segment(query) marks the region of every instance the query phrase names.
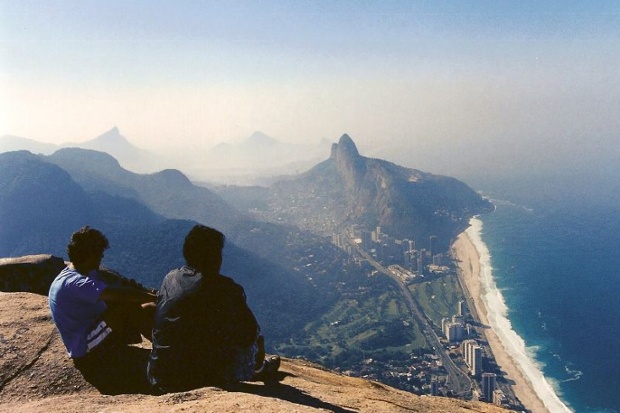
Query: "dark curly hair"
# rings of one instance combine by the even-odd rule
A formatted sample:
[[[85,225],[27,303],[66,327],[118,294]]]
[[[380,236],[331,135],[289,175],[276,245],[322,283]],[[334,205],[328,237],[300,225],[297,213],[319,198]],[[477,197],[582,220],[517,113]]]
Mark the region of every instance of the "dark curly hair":
[[[103,254],[104,250],[109,248],[109,242],[103,233],[98,230],[88,226],[84,226],[72,234],[70,242],[67,247],[68,256],[75,266],[79,267],[90,258]]]
[[[203,272],[219,272],[222,260],[222,251],[225,241],[225,236],[218,230],[199,224],[193,227],[186,236],[183,247],[183,254],[186,261],[189,266]]]

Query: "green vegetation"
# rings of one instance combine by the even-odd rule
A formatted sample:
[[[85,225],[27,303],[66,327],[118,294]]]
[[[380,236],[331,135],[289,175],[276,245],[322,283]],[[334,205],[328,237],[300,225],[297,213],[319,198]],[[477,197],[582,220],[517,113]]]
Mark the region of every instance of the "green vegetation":
[[[388,366],[409,365],[412,355],[427,351],[428,347],[425,337],[404,303],[400,292],[388,277],[376,276],[347,285],[342,298],[334,303],[321,317],[309,323],[300,331],[292,335],[288,341],[277,345],[277,352],[290,356],[301,356],[320,363],[330,368],[345,370],[351,369],[356,370],[363,369],[364,360],[373,359]],[[434,324],[440,327],[442,318],[451,316],[457,312],[459,301],[464,298],[455,274],[442,276],[409,286],[410,291]]]
[[[465,299],[457,279],[455,275],[446,275],[435,279],[417,284],[410,285],[409,288],[413,296],[421,306],[423,311],[431,320],[435,325],[440,326],[442,318],[451,316],[457,313],[458,309],[458,302]]]
[[[371,358],[382,360],[408,360],[413,351],[426,347],[426,341],[420,329],[401,300],[400,294],[387,279],[382,279],[382,288],[378,289],[360,286],[356,293],[335,303],[321,318],[306,325],[303,331],[293,336],[290,342],[279,346],[278,351],[284,354],[302,354],[329,367],[350,368],[364,359]]]

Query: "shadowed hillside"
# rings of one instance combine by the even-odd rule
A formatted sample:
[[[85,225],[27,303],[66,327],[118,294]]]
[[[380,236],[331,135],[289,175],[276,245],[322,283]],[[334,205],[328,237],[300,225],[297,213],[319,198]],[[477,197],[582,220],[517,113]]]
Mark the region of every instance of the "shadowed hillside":
[[[12,257],[33,254],[51,254],[66,259],[66,247],[72,232],[87,224],[103,231],[110,240],[111,246],[107,253],[103,264],[152,288],[158,288],[165,274],[171,269],[183,265],[182,244],[185,235],[197,221],[168,219],[152,211],[136,197],[122,197],[116,187],[108,187],[113,194],[107,193],[104,185],[84,188],[73,180],[67,172],[54,164],[47,162],[48,158],[22,151],[0,154],[0,257]],[[250,303],[271,345],[287,338],[291,332],[299,329],[325,305],[330,295],[323,295],[321,300],[316,299],[316,288],[305,278],[278,263],[239,246],[229,238],[224,251],[223,273],[231,275],[244,286]],[[155,177],[155,187],[162,181],[169,183],[160,187],[161,193],[174,192],[174,187],[192,186],[181,173],[163,171]],[[103,172],[111,165],[117,169],[111,169],[118,174],[123,172],[113,158],[101,153],[104,162],[93,164]],[[40,286],[39,291],[46,293],[48,287]],[[231,207],[229,215],[238,216]],[[140,178],[125,171],[131,177]],[[288,317],[279,317],[284,312]],[[209,208],[208,201],[203,208]]]
[[[58,254],[63,251],[72,228],[77,228],[93,220],[92,205],[83,189],[73,181],[68,173],[55,165],[44,161],[39,157],[25,151],[0,153],[0,256],[33,254],[47,252]]]

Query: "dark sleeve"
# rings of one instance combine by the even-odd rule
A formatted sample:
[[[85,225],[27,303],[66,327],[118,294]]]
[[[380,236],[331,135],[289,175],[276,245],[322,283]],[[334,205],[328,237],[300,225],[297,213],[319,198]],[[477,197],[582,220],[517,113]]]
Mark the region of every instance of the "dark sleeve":
[[[242,346],[248,346],[254,344],[260,333],[260,328],[256,319],[252,311],[247,304],[247,299],[243,288],[239,285],[235,283],[235,293],[236,301],[233,306],[238,310],[235,313],[235,320],[241,328],[237,329],[239,335],[238,338]]]
[[[157,306],[154,321],[153,334],[154,338],[153,343],[153,347],[168,347],[170,344],[171,338],[174,337],[174,330],[179,320],[173,313],[174,306],[173,297],[170,297],[169,284],[168,278],[166,278],[163,283],[157,295]]]
[[[152,336],[152,350],[150,354],[148,365],[148,377],[152,385],[162,388],[167,387],[167,383],[171,380],[176,379],[175,367],[177,363],[175,359],[179,350],[176,346],[174,338],[179,337],[180,319],[175,304],[177,297],[175,297],[175,284],[172,274],[167,274],[157,295],[157,307],[155,315]]]

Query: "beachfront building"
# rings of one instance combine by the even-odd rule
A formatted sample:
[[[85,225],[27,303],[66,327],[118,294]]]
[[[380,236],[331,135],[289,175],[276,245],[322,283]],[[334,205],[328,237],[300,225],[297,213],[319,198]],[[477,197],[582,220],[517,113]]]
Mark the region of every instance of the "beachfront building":
[[[466,310],[467,312],[465,300],[464,302],[462,300],[458,302],[458,316],[463,317],[466,315]]]
[[[493,402],[493,396],[496,386],[496,375],[497,374],[493,373],[486,372],[482,374],[481,386],[484,400],[491,403]]]
[[[460,317],[454,315],[452,319],[448,318],[442,318],[442,332],[449,342],[453,342],[460,341],[464,339],[466,335],[466,330],[465,326]]]
[[[446,337],[449,342],[455,342],[459,341],[463,339],[465,335],[465,326],[459,322],[455,323],[451,322],[447,323],[445,333]]]
[[[464,360],[468,366],[471,375],[477,377],[482,374],[482,349],[480,345],[474,340],[464,340],[461,345],[461,350]]]

